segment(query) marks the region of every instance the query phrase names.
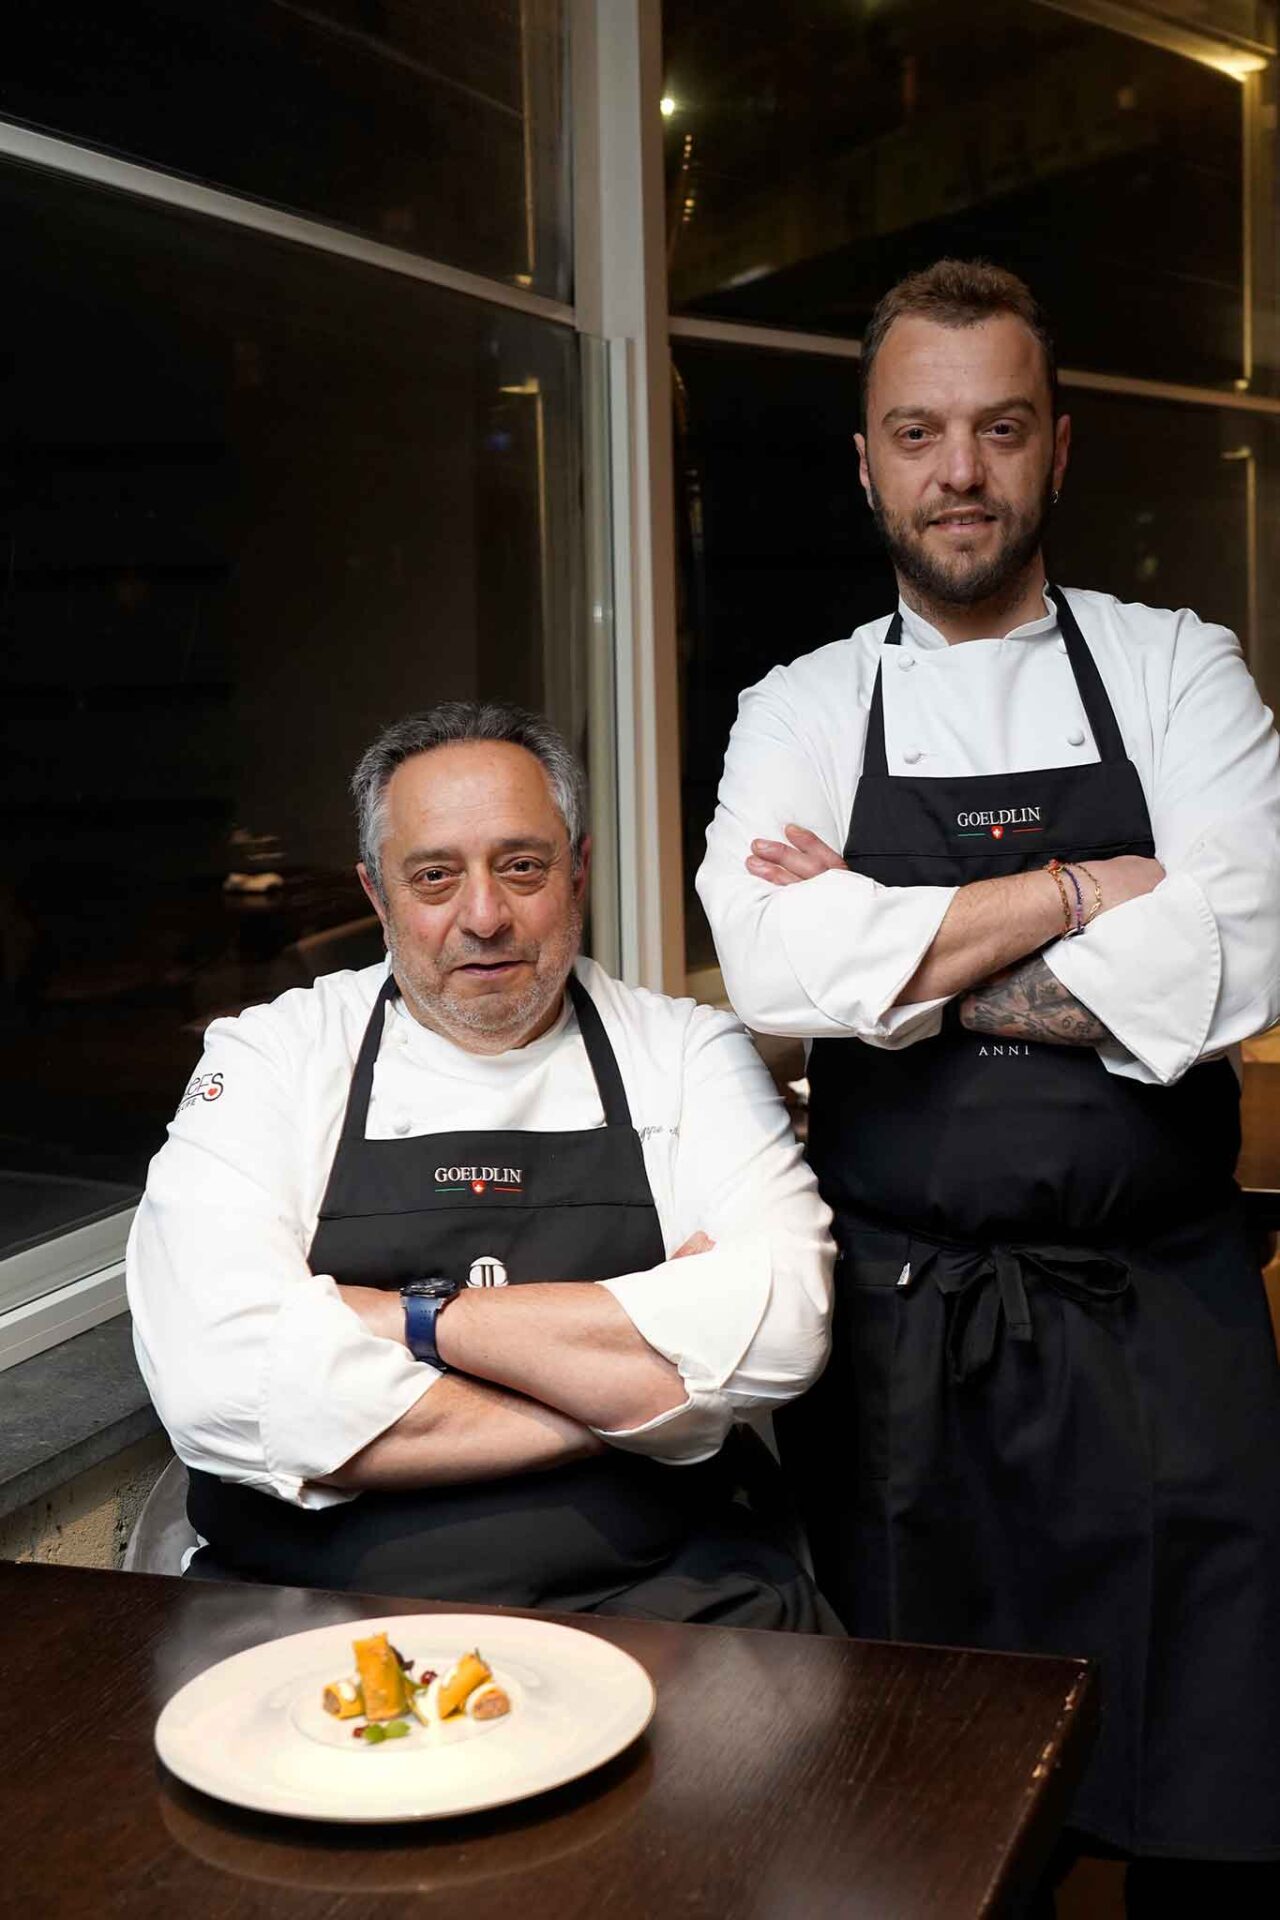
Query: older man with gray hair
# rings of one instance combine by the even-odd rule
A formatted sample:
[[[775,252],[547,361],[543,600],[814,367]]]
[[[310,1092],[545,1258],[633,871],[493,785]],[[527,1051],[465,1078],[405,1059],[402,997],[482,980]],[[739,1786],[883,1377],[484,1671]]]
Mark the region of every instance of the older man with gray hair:
[[[209,1028],[201,1069],[220,1098],[183,1104],[152,1167],[130,1246],[129,1277],[140,1364],[191,1481],[190,1518],[202,1540],[192,1574],[810,1630],[824,1617],[809,1581],[763,1519],[741,1503],[746,1423],[804,1391],[828,1352],[830,1223],[770,1081],[744,1033],[727,1015],[626,987],[578,954],[589,863],[581,772],[549,723],[512,706],[447,703],[392,725],[363,756],[353,782],[360,827],[360,878],[385,930],[386,963],[336,974]]]

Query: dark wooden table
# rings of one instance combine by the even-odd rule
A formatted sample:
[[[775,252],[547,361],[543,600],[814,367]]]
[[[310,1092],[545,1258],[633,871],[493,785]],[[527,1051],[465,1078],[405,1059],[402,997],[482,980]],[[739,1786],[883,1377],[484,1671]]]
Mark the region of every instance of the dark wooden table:
[[[564,1616],[635,1654],[657,1682],[658,1712],[645,1738],[588,1779],[493,1814],[373,1829],[290,1821],[239,1811],[186,1788],[157,1763],[151,1739],[159,1709],[184,1682],[218,1660],[267,1638],[391,1611],[433,1612],[430,1603],[0,1563],[0,1747],[5,1785],[0,1905],[5,1913],[230,1920],[259,1915],[332,1920],[401,1913],[464,1913],[467,1920],[673,1920],[677,1916],[892,1920],[1013,1913],[1047,1857],[1091,1742],[1095,1686],[1084,1662]]]
[[[1242,1093],[1242,1148],[1237,1173],[1250,1217],[1261,1230],[1273,1232],[1280,1230],[1280,1060],[1245,1058]]]

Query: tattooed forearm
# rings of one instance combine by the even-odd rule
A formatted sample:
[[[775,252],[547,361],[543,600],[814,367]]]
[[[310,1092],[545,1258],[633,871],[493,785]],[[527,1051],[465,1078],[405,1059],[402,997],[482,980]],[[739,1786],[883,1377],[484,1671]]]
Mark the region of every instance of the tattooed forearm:
[[[1111,1038],[1110,1031],[1059,982],[1041,956],[1036,956],[992,978],[962,999],[960,1022],[971,1031],[1043,1043],[1081,1046],[1096,1045]]]

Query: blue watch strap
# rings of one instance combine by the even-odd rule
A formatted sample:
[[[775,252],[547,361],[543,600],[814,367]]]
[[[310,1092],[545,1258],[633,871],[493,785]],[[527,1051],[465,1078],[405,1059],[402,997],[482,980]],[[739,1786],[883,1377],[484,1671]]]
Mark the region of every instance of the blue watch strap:
[[[442,1371],[450,1370],[440,1356],[436,1343],[436,1325],[440,1312],[456,1295],[452,1293],[434,1297],[405,1291],[402,1295],[404,1308],[406,1341],[410,1352],[415,1359],[426,1362]]]

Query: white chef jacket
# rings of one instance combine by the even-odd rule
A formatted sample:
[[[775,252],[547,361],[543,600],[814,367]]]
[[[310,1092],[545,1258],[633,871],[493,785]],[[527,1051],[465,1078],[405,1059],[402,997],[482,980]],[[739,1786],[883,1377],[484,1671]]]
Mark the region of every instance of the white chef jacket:
[[[316,1485],[406,1412],[441,1375],[366,1327],[339,1297],[333,1276],[312,1273],[306,1259],[333,1161],[359,1046],[388,967],[335,974],[208,1028],[204,1054],[154,1161],[130,1239],[126,1270],[139,1365],[177,1453],[188,1465],[310,1507],[355,1497]],[[813,1381],[827,1358],[832,1255],[828,1216],[765,1066],[730,1015],[621,985],[588,959],[576,964],[615,1050],[668,1253],[701,1228],[715,1250],[605,1282],[647,1342],[678,1368],[687,1395],[683,1405],[634,1430],[604,1435],[612,1444],[681,1465],[711,1457],[734,1419],[781,1405]],[[469,1054],[416,1022],[398,999],[387,1009],[365,1131],[371,1140],[470,1129],[576,1130],[604,1125],[603,1107],[568,998],[558,1023],[533,1043],[497,1056]]]
[[[956,889],[949,886],[890,887],[841,870],[782,888],[757,879],[743,867],[753,838],[783,839],[788,822],[808,828],[842,852],[851,818],[876,671],[881,667],[888,775],[949,778],[1084,764],[1099,758],[1048,596],[1045,614],[1004,636],[953,644],[903,603],[901,646],[887,646],[888,616],[772,672],[742,696],[697,886],[715,936],[729,998],[746,1025],[766,1034],[855,1039],[885,1048],[909,1045],[938,1031],[945,1001],[893,1005],[931,945]],[[1067,595],[1101,676],[1148,803],[1156,851],[1169,876],[1150,894],[1104,913],[1081,938],[1050,943],[1043,957],[1058,978],[1115,1036],[1097,1049],[1109,1071],[1148,1083],[1171,1084],[1193,1065],[1274,1023],[1280,1015],[1280,744],[1232,634],[1188,612],[1151,608],[1073,589]]]

